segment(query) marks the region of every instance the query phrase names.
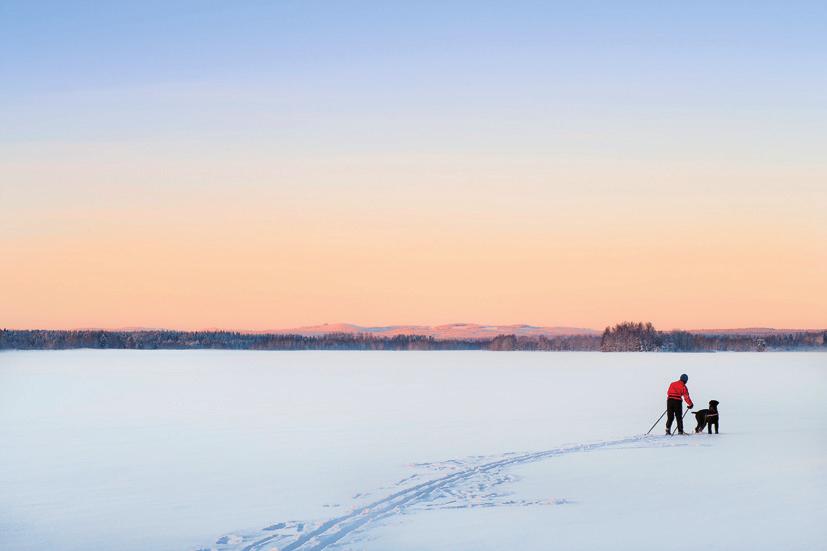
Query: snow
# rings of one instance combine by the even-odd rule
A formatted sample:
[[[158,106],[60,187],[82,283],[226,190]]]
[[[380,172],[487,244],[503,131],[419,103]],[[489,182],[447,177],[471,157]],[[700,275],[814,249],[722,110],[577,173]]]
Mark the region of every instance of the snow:
[[[363,549],[367,550],[550,549],[579,550],[827,549],[823,519],[827,517],[827,418],[822,407],[827,388],[827,355],[817,353],[643,354],[441,352],[84,351],[0,353],[0,549],[69,551],[97,548],[113,550]],[[689,388],[699,408],[712,398],[721,401],[721,435],[662,436],[662,421],[650,437],[641,436],[664,409],[665,387],[682,372],[690,374]]]

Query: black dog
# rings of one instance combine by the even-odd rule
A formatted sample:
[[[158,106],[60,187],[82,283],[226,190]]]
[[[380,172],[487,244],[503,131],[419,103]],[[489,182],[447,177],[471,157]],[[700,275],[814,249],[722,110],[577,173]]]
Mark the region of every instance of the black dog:
[[[719,424],[719,415],[717,405],[718,407],[719,402],[715,400],[711,400],[709,403],[709,409],[704,409],[694,412],[697,421],[697,425],[695,429],[696,433],[702,432],[706,425],[708,428],[708,433],[712,434],[712,426],[714,423],[715,429],[715,433],[718,434]]]

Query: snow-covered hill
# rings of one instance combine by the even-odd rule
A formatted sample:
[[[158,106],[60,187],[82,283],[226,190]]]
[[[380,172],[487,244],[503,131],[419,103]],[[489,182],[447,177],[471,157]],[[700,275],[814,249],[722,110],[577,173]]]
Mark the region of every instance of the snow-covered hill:
[[[420,335],[443,339],[475,339],[492,338],[500,335],[535,336],[595,335],[601,333],[593,329],[572,327],[548,327],[519,324],[513,325],[485,325],[470,323],[458,323],[432,326],[418,325],[399,325],[376,327],[370,327],[344,323],[337,323],[264,331],[260,333],[291,334],[314,336],[336,333],[359,334],[369,334],[379,336],[410,335]]]

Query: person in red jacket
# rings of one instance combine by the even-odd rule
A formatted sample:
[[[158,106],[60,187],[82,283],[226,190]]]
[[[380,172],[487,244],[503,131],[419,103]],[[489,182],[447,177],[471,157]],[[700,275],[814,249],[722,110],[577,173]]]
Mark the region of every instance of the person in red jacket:
[[[667,411],[666,432],[667,436],[671,434],[671,426],[674,418],[676,418],[678,434],[684,434],[683,425],[682,399],[686,401],[688,409],[693,409],[693,403],[691,399],[686,385],[688,378],[687,374],[682,374],[679,380],[673,382],[669,385],[667,393]]]

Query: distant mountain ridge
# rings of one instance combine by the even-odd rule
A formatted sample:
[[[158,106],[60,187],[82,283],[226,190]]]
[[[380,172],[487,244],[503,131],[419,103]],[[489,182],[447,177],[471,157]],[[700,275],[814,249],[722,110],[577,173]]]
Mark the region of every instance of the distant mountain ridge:
[[[823,329],[783,329],[755,327],[749,327],[747,328],[709,329],[697,329],[685,330],[689,333],[703,335],[739,335],[764,336],[807,333]]]
[[[301,327],[251,332],[257,334],[293,334],[307,336],[317,336],[331,334],[361,334],[388,337],[399,335],[416,335],[448,340],[455,339],[487,339],[502,335],[508,335],[538,337],[589,335],[593,336],[600,335],[600,331],[588,328],[568,327],[549,327],[520,324],[508,325],[486,325],[470,323],[457,323],[432,326],[422,325],[398,325],[373,327],[344,323],[335,323]]]
[[[267,330],[241,330],[210,327],[197,330],[208,332],[233,332],[252,335],[295,335],[315,337],[333,334],[362,335],[370,335],[378,337],[390,337],[402,335],[423,336],[443,340],[489,339],[504,335],[512,335],[526,337],[597,336],[602,335],[603,331],[587,328],[563,326],[534,326],[526,324],[492,325],[469,323],[457,323],[432,326],[420,325],[363,326],[347,323],[334,323]],[[746,327],[742,328],[673,329],[695,335],[735,335],[761,337],[768,336],[801,334],[820,331],[827,331],[827,329],[789,329],[765,327]],[[161,327],[126,326],[114,328],[92,327],[81,327],[69,329],[53,329],[60,331],[122,331],[126,332],[181,331]]]

